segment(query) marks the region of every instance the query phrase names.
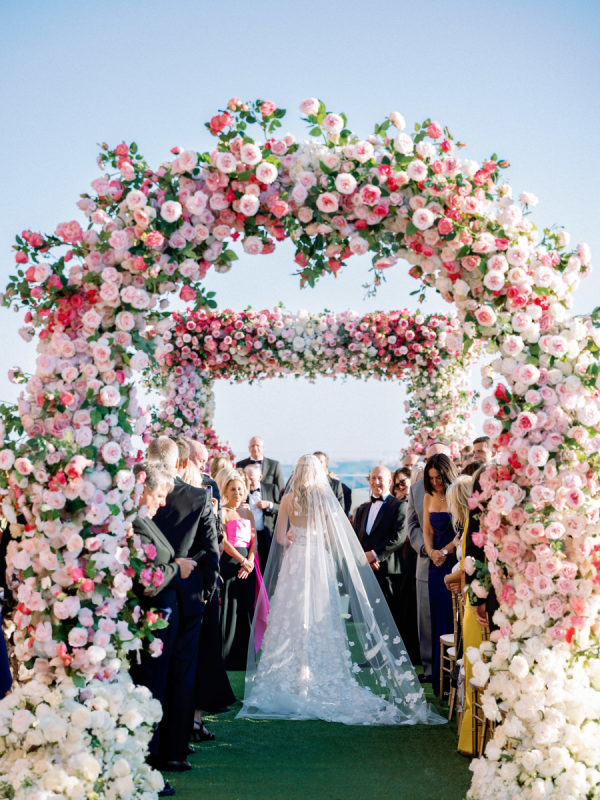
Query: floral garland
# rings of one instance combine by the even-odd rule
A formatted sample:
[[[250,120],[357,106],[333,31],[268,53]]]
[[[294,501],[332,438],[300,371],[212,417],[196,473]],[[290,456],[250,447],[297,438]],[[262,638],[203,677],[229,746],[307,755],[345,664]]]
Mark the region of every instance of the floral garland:
[[[203,442],[208,449],[209,457],[222,453],[234,460],[234,455],[228,443],[221,443],[212,425],[214,413],[214,398],[210,376],[204,372],[199,372],[196,368],[184,363],[169,370],[164,381],[160,378],[156,381],[157,374],[152,376],[152,380],[160,386],[163,397],[160,409],[152,411],[152,430],[157,434],[173,436],[186,436]]]
[[[423,415],[430,417],[440,398],[430,390],[434,384],[446,397],[446,411],[436,416],[436,427],[415,426],[414,435],[424,441],[417,446],[426,446],[428,439],[437,436],[453,436],[460,446],[471,438],[472,430],[466,422],[469,416],[472,393],[452,387],[464,363],[462,335],[455,319],[436,314],[425,316],[407,311],[377,312],[361,316],[355,312],[311,314],[304,311],[294,314],[280,307],[270,311],[218,312],[200,311],[174,315],[174,326],[164,333],[164,345],[155,353],[172,378],[159,415],[160,420],[169,422],[170,430],[178,429],[192,435],[202,408],[201,430],[212,422],[213,400],[210,382],[217,377],[246,382],[291,374],[311,378],[318,376],[400,378],[408,375],[414,384],[414,373],[421,375],[419,392],[413,386],[413,402],[423,407]],[[415,409],[415,421],[421,412]]]
[[[1,457],[3,510],[11,520],[10,568],[26,587],[31,605],[22,604],[16,639],[17,654],[39,680],[55,683],[68,675],[87,685],[98,676],[115,681],[131,623],[120,617],[128,602],[128,582],[138,570],[126,532],[138,501],[128,459],[130,432],[146,428],[134,395],[134,373],[150,364],[168,326],[159,304],[175,291],[198,308],[217,306],[200,282],[210,267],[227,271],[237,256],[227,243],[241,238],[246,253],[270,253],[280,239],[293,239],[301,281],[310,285],[327,273],[337,274],[352,254],[372,253],[375,284],[400,257],[411,264],[410,273],[455,303],[465,340],[487,339],[499,354],[488,380],[495,389],[488,430],[496,436],[497,462],[483,482],[485,551],[500,604],[498,635],[484,665],[492,675],[484,700],[489,715],[503,716],[484,758],[475,761],[470,798],[572,798],[596,795],[600,781],[597,728],[600,688],[598,646],[600,459],[597,334],[589,319],[568,320],[572,292],[592,268],[586,244],[570,250],[567,233],[546,229],[539,233],[526,217],[536,198],[523,193],[518,204],[499,173],[508,164],[494,156],[480,164],[460,157],[450,132],[428,119],[409,136],[402,116],[394,111],[364,140],[350,132],[344,115],[332,113],[313,97],[300,105],[315,142],[299,145],[291,135],[275,138],[285,112],[266,100],[247,105],[235,98],[207,124],[218,140],[211,154],[175,149],[175,158],[154,170],[139,156],[135,143],[102,148],[100,165],[116,170],[97,179],[78,205],[90,220],[86,231],[75,221],[60,224],[53,235],[24,231],[15,244],[17,269],[6,290],[5,304],[26,307],[24,337],[38,337],[37,373],[28,379],[18,408],[27,438],[6,445]],[[15,784],[17,767],[6,750],[0,758],[0,780]],[[267,140],[256,143],[248,133],[253,123],[261,125]],[[102,629],[103,608],[116,628]],[[94,642],[99,632],[109,637],[104,646]],[[2,714],[12,704],[11,695],[0,704]]]

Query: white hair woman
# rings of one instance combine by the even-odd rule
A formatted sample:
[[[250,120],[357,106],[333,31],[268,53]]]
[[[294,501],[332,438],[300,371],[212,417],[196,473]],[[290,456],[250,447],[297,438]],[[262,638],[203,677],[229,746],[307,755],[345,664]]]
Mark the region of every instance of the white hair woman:
[[[169,705],[169,670],[177,634],[179,615],[177,588],[180,581],[187,579],[197,564],[189,558],[176,558],[174,549],[152,519],[159,508],[164,505],[167,496],[173,487],[173,478],[158,462],[144,461],[135,465],[134,472],[143,484],[140,506],[146,508],[146,516],[138,516],[133,523],[133,529],[148,557],[152,559],[154,568],[162,573],[162,581],[153,581],[151,585],[136,587],[143,613],[150,616],[158,612],[169,624],[155,633],[156,637],[162,641],[162,652],[158,657],[154,657],[143,651],[139,663],[133,663],[131,669],[132,676],[135,682],[146,686],[161,704],[164,711]],[[166,767],[166,758],[163,751],[165,742],[161,740],[162,722],[157,726],[149,747],[149,762],[157,768]]]

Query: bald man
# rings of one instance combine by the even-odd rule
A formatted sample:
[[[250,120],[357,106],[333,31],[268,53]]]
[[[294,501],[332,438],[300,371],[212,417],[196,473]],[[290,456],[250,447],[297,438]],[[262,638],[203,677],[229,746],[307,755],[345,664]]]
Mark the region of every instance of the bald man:
[[[386,466],[378,465],[371,470],[369,481],[371,499],[357,508],[353,522],[353,527],[364,550],[368,561],[376,576],[397,626],[401,628],[402,616],[402,609],[398,606],[402,581],[402,548],[405,540],[404,523],[404,503],[400,503],[390,492],[392,477],[390,470]]]

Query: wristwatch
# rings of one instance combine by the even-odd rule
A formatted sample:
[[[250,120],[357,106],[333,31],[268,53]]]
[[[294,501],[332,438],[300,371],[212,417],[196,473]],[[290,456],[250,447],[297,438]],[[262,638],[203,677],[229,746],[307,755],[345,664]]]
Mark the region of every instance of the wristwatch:
[[[442,550],[442,554],[445,556],[448,556],[449,552],[446,547]]]

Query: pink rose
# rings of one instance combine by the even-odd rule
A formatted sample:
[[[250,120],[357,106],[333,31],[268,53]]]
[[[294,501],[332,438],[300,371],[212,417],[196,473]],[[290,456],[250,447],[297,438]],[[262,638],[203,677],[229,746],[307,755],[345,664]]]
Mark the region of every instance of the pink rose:
[[[264,100],[259,107],[259,110],[264,117],[269,116],[273,114],[277,110],[277,106],[274,102],[269,100]]]
[[[427,179],[428,175],[428,169],[426,164],[422,161],[418,160],[414,160],[409,163],[406,168],[406,172],[410,179],[419,183]]]
[[[260,207],[260,202],[257,196],[248,194],[244,194],[239,201],[239,210],[245,217],[254,216]]]
[[[220,172],[227,174],[235,171],[237,166],[237,158],[229,152],[218,152],[215,157],[215,165]]]
[[[71,629],[68,635],[68,642],[71,647],[82,647],[86,645],[88,641],[88,633],[86,629],[80,627],[76,627]]]
[[[277,169],[274,164],[266,161],[263,161],[256,167],[255,172],[257,178],[261,183],[268,184],[272,184],[276,179],[278,174]]]
[[[474,315],[478,323],[483,327],[490,327],[495,324],[497,317],[495,312],[491,306],[484,305],[479,307],[475,310]]]
[[[357,183],[353,175],[346,173],[339,173],[335,180],[335,186],[338,192],[345,195],[351,195],[356,191]]]
[[[339,207],[339,203],[337,195],[331,192],[324,192],[317,197],[316,205],[322,213],[335,213]]]
[[[360,189],[359,193],[359,197],[361,201],[367,205],[374,205],[379,202],[381,195],[381,191],[378,187],[371,184],[367,184]]]
[[[442,137],[443,131],[439,123],[435,122],[431,122],[427,129],[427,134],[430,138],[437,139]]]
[[[0,469],[5,470],[9,470],[13,465],[15,461],[15,457],[13,452],[8,449],[4,449],[0,451]]]
[[[164,236],[158,231],[152,231],[147,234],[144,240],[145,244],[149,247],[154,249],[158,249],[163,245],[164,241]]]
[[[250,166],[256,166],[262,159],[262,153],[260,148],[255,143],[247,143],[242,146],[240,152],[240,159],[246,164]]]
[[[181,299],[185,302],[190,302],[196,299],[197,294],[195,290],[191,287],[186,285],[181,288],[179,295]]]
[[[263,246],[262,239],[257,236],[250,236],[243,240],[243,248],[246,253],[253,255],[257,255],[262,253]]]
[[[323,129],[330,134],[335,135],[339,134],[342,130],[344,125],[343,118],[336,114],[331,113],[327,114],[323,121],[322,125]]]
[[[105,462],[109,464],[116,464],[120,460],[122,455],[121,448],[117,442],[107,442],[102,448],[102,457]]]
[[[172,223],[179,219],[183,210],[181,204],[176,201],[167,201],[160,207],[160,216],[168,223]]]
[[[29,459],[25,457],[18,457],[14,462],[14,467],[16,471],[23,475],[29,475],[33,470],[33,466]]]
[[[83,231],[80,225],[77,221],[72,221],[70,222],[60,223],[57,227],[56,232],[57,236],[66,242],[74,244],[83,239]]]
[[[432,226],[435,218],[432,212],[426,208],[420,208],[415,211],[412,218],[412,222],[417,229],[424,231]]]
[[[301,113],[305,116],[315,115],[318,114],[320,106],[319,100],[316,98],[310,97],[303,100],[300,104],[299,109]]]

